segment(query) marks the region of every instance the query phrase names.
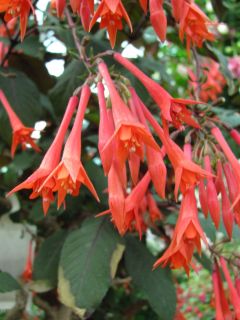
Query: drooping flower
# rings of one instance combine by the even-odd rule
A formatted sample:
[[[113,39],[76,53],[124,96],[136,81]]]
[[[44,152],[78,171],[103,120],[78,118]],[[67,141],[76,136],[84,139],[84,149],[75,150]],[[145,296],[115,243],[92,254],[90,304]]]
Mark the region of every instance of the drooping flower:
[[[220,272],[219,267],[216,261],[215,260],[213,267],[212,279],[213,283],[214,294],[215,302],[216,316],[216,320],[230,320],[232,319],[232,315],[229,306],[226,296],[223,286]]]
[[[240,134],[236,129],[232,129],[230,132],[230,134],[234,141],[239,145],[240,145]]]
[[[112,162],[113,158],[113,143],[107,148],[106,152],[103,152],[105,146],[110,139],[111,137],[114,133],[114,125],[111,110],[107,110],[106,102],[104,94],[104,87],[103,85],[100,81],[97,86],[98,90],[98,97],[100,113],[99,131],[98,138],[99,136],[98,147],[105,175],[108,173],[111,167]]]
[[[214,41],[216,37],[208,30],[208,26],[213,24],[208,18],[194,2],[195,1],[183,0],[171,0],[173,9],[173,14],[177,22],[179,22],[179,35],[182,42],[186,36],[187,51],[190,52],[191,45],[194,45],[201,48],[205,40]]]
[[[228,284],[229,291],[230,297],[231,302],[234,308],[235,314],[235,318],[238,320],[240,319],[240,296],[239,296],[236,288],[235,288],[228,269],[227,266],[227,264],[224,258],[222,257],[220,257],[220,262],[224,276]]]
[[[213,135],[214,136],[224,153],[228,160],[231,165],[234,175],[235,176],[234,179],[236,182],[236,188],[234,192],[235,193],[235,197],[233,205],[234,206],[239,202],[240,198],[240,165],[237,159],[226,141],[219,128],[215,127],[211,129],[212,136]]]
[[[93,26],[99,18],[101,19],[100,26],[101,29],[106,27],[109,35],[110,43],[112,47],[112,49],[115,45],[117,32],[118,30],[122,30],[123,26],[122,23],[122,19],[124,19],[127,23],[132,32],[132,27],[130,19],[121,1],[121,0],[114,1],[106,0],[102,0],[93,17],[91,21],[89,29],[91,30]]]
[[[206,190],[207,194],[207,204],[209,212],[214,223],[216,228],[218,229],[220,222],[220,205],[218,199],[216,187],[215,185],[212,177],[209,177],[207,180]],[[209,156],[205,156],[204,163],[205,161],[205,169],[209,172],[211,173],[211,163],[210,158]]]
[[[144,12],[147,13],[148,1],[149,0],[139,0],[141,6]]]
[[[33,255],[32,240],[30,240],[28,248],[28,252],[26,261],[24,269],[21,275],[21,278],[26,282],[30,281],[32,279],[33,265]]]
[[[200,91],[199,96],[200,100],[206,102],[211,101],[215,101],[222,92],[225,85],[226,85],[226,81],[224,77],[220,71],[220,65],[215,60],[205,58],[200,60],[201,62],[201,67],[202,73],[204,77],[206,80],[202,83],[200,83]],[[197,90],[199,85],[198,80],[195,74],[192,70],[189,69],[188,72],[190,80],[189,83],[193,91]]]
[[[81,162],[81,136],[82,124],[87,105],[91,94],[91,92],[88,86],[84,85],[81,90],[81,96],[75,121],[73,127],[64,147],[62,158],[60,162],[48,176],[45,180],[41,185],[39,189],[40,193],[45,187],[45,186],[51,188],[52,192],[58,192],[58,209],[64,201],[67,194],[74,196],[78,196],[81,185],[84,184],[91,192],[98,201],[99,201],[97,194],[94,187],[87,174]]]
[[[139,79],[145,87],[149,93],[160,109],[162,114],[162,117],[166,120],[173,122],[172,124],[178,128],[184,123],[194,127],[199,128],[198,123],[191,117],[191,113],[186,107],[187,104],[195,104],[200,103],[192,100],[178,99],[174,98],[164,89],[157,83],[146,75],[132,63],[128,60],[118,53],[115,53],[114,56],[115,60],[121,64],[135,76]]]
[[[13,35],[15,31],[16,19],[12,19],[5,25],[3,22],[0,26],[0,37],[8,37],[10,34],[11,36]],[[4,61],[4,63],[5,68],[8,64],[8,62],[7,60],[3,61],[5,58],[9,48],[9,44],[2,41],[0,43],[0,64],[3,64]]]
[[[160,39],[161,41],[165,41],[166,37],[167,23],[167,19],[163,9],[163,0],[151,0],[149,1],[150,13],[150,20],[153,27],[156,33]]]
[[[146,153],[148,166],[148,170],[150,174],[152,181],[156,191],[161,198],[165,198],[165,192],[167,173],[166,167],[163,160],[163,154],[161,150],[158,151],[148,146],[146,148]],[[136,91],[132,88],[130,88],[130,92],[132,96],[133,103],[136,109],[136,111],[141,122],[145,127],[146,129],[150,131],[145,117],[141,106],[143,103],[139,97],[137,96]]]
[[[60,160],[61,153],[65,135],[70,122],[72,118],[73,113],[78,103],[78,99],[75,95],[69,99],[69,102],[67,108],[60,126],[54,140],[51,145],[44,157],[38,169],[23,182],[21,183],[8,193],[8,196],[20,190],[25,189],[33,189],[29,199],[34,199],[41,196],[43,201],[43,209],[45,214],[47,213],[50,203],[54,198],[52,190],[52,185],[46,184],[40,191],[39,189],[44,181],[52,172],[58,164]]]
[[[5,12],[4,18],[6,22],[8,22],[15,18],[20,17],[20,33],[21,39],[22,41],[25,35],[27,26],[28,18],[31,9],[34,14],[34,9],[32,5],[32,1],[30,0],[5,0],[0,3],[0,12]]]
[[[174,232],[172,240],[170,245],[163,255],[155,262],[154,267],[155,268],[162,264],[165,267],[168,263],[172,269],[183,267],[188,274],[191,263],[192,257],[195,247],[197,248],[199,255],[201,252],[201,238],[207,246],[207,240],[202,229],[198,219],[197,205],[195,196],[194,191],[194,187],[191,187],[184,193],[179,215]]]
[[[173,141],[170,138],[163,130],[156,120],[145,106],[142,104],[143,111],[147,119],[162,142],[165,148],[167,155],[170,160],[175,172],[175,191],[174,189],[175,198],[177,198],[179,187],[180,187],[182,193],[185,193],[188,188],[197,184],[198,184],[201,179],[212,175],[206,171],[196,164],[186,156],[181,148]]]
[[[112,111],[115,129],[115,132],[106,144],[102,152],[108,152],[108,148],[112,145],[111,144],[114,139],[116,143],[116,157],[121,167],[123,167],[125,162],[129,157],[131,153],[135,153],[140,159],[143,159],[144,153],[144,145],[151,147],[158,151],[159,148],[149,131],[138,121],[131,112],[120,96],[111,78],[105,63],[101,62],[98,66],[100,72],[109,90],[111,100],[112,104]]]
[[[0,100],[2,104],[8,115],[12,129],[12,141],[11,152],[11,156],[14,157],[15,152],[18,145],[19,144],[21,144],[22,148],[22,150],[25,150],[28,143],[35,151],[39,152],[41,151],[40,149],[34,141],[31,135],[34,130],[34,128],[26,127],[24,125],[16,114],[13,110],[8,101],[5,95],[1,89],[0,92]]]

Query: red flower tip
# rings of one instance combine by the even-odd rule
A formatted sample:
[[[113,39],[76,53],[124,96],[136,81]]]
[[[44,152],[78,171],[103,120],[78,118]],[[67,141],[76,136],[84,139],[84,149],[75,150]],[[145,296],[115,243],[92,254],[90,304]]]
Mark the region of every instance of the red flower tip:
[[[2,104],[8,115],[12,128],[13,132],[11,152],[11,155],[13,158],[18,145],[21,144],[22,146],[22,150],[26,150],[27,144],[31,145],[31,146],[35,151],[40,152],[41,150],[34,141],[31,135],[34,130],[35,129],[31,128],[25,127],[21,121],[13,110],[8,101],[3,91],[1,89],[0,92],[0,100]]]

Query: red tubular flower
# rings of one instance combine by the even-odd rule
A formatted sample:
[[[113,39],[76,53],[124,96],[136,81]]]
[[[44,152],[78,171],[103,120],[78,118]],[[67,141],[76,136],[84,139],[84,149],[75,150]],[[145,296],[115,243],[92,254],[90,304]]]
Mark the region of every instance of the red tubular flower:
[[[223,287],[219,267],[216,261],[215,262],[213,268],[213,272],[212,277],[215,300],[216,318],[216,320],[231,320],[232,316],[228,303]]]
[[[205,218],[207,218],[208,214],[208,209],[207,192],[205,186],[204,181],[202,178],[199,183],[199,198],[202,210],[202,211],[204,214]]]
[[[162,220],[164,216],[158,207],[156,202],[153,196],[149,191],[147,194],[147,204],[149,212],[149,216],[152,224],[159,220]]]
[[[131,153],[135,153],[140,159],[143,159],[144,152],[143,145],[146,145],[156,150],[160,150],[158,146],[154,140],[151,134],[146,129],[133,115],[122,99],[117,91],[113,82],[109,74],[107,67],[105,63],[101,62],[98,67],[101,74],[109,90],[111,100],[112,104],[112,110],[115,128],[115,132],[105,146],[102,152],[108,152],[108,148],[111,147],[112,140],[116,141],[116,149],[117,154],[116,156],[121,167],[123,167],[126,160]]]
[[[177,198],[179,187],[184,194],[188,188],[197,184],[203,178],[208,177],[213,175],[204,170],[187,157],[179,146],[172,141],[169,136],[166,135],[161,127],[146,107],[142,104],[143,111],[147,119],[164,145],[167,154],[173,166],[175,173],[175,191],[174,189],[175,198]]]
[[[154,267],[155,268],[162,264],[164,266],[170,263],[170,267],[174,269],[177,268],[184,267],[185,271],[189,274],[189,267],[195,247],[197,248],[199,255],[201,252],[201,244],[200,239],[202,239],[207,245],[207,241],[198,219],[197,205],[195,196],[194,191],[194,187],[190,187],[186,192],[183,197],[181,205],[180,212],[174,232],[172,240],[170,245],[160,259],[155,262]]]
[[[213,221],[217,229],[219,228],[220,220],[220,207],[217,195],[216,187],[213,181],[213,177],[209,177],[207,181],[206,189],[207,195],[207,203],[210,214]],[[211,172],[211,166],[210,157],[208,156],[206,156],[204,160],[205,164],[205,168],[210,174]]]
[[[215,127],[210,131],[215,138],[216,139],[231,165],[234,175],[234,180],[236,180],[236,188],[237,188],[236,192],[236,196],[234,200],[233,206],[234,206],[239,202],[240,196],[240,165],[237,159],[233,153],[231,149],[227,143],[221,132],[219,128]]]
[[[126,233],[125,216],[126,218],[125,209],[125,196],[121,180],[118,174],[118,169],[116,165],[116,162],[113,162],[108,175],[108,182],[109,204],[109,211],[106,212],[111,212],[112,218],[113,221],[117,228],[120,235],[124,235]]]
[[[200,97],[201,101],[208,102],[209,100],[211,101],[215,101],[222,92],[225,85],[226,85],[226,81],[224,77],[220,71],[220,65],[212,59],[207,59],[205,57],[201,63],[202,73],[204,77],[206,79],[204,83],[201,83],[200,90]],[[189,83],[193,90],[193,91],[197,90],[198,86],[198,80],[195,74],[192,70],[188,70],[189,77],[190,79]]]
[[[142,8],[146,15],[147,12],[148,2],[148,0],[139,0],[140,4]]]
[[[28,17],[31,9],[34,14],[34,8],[33,8],[31,0],[4,0],[0,5],[0,12],[5,12],[5,14],[4,18],[6,22],[8,22],[15,18],[20,17],[20,31],[21,41],[22,41],[25,35],[27,26]]]
[[[155,189],[161,198],[165,198],[165,192],[167,173],[166,167],[163,160],[163,154],[161,151],[157,151],[152,148],[147,146],[146,148],[146,152],[148,167],[149,172]],[[130,90],[135,108],[141,123],[145,126],[146,129],[150,132],[147,122],[142,109],[141,104],[143,104],[141,100],[137,95],[134,89],[130,87]]]
[[[112,116],[109,111],[111,111],[112,110],[107,110],[106,102],[104,94],[104,88],[103,84],[99,82],[97,87],[98,89],[98,97],[100,113],[99,132],[99,138],[98,147],[105,175],[107,175],[110,169],[112,163],[114,150],[113,149],[113,143],[107,148],[106,152],[103,152],[105,146],[110,139],[114,133],[114,125],[113,121]]]
[[[111,43],[112,49],[115,45],[117,32],[118,30],[122,30],[123,26],[122,25],[122,19],[125,19],[131,30],[132,32],[132,27],[130,19],[121,1],[122,0],[102,0],[93,17],[89,28],[91,30],[93,26],[100,17],[101,19],[100,26],[101,30],[103,28],[107,28],[110,40],[110,45]]]
[[[223,273],[224,273],[224,276],[228,284],[230,296],[230,299],[234,308],[235,312],[235,316],[237,320],[239,320],[240,318],[240,297],[238,294],[237,290],[234,286],[225,260],[223,257],[220,257],[220,261]]]
[[[149,1],[150,11],[150,20],[153,27],[156,33],[160,39],[161,41],[165,41],[166,37],[167,25],[167,19],[163,9],[163,0],[151,0]]]
[[[177,99],[173,98],[169,93],[153,80],[146,75],[132,63],[128,60],[118,53],[115,53],[114,56],[115,60],[121,64],[128,70],[137,78],[140,80],[145,87],[162,112],[162,116],[165,120],[172,121],[174,125],[178,128],[184,123],[194,127],[199,128],[199,126],[194,120],[191,116],[191,114],[186,108],[186,104],[196,104],[200,102],[191,100]]]
[[[40,192],[46,186],[52,189],[53,192],[58,192],[58,209],[64,201],[67,194],[71,194],[73,197],[78,195],[81,184],[84,184],[91,192],[99,202],[99,199],[96,192],[94,187],[89,178],[81,162],[81,136],[82,124],[84,117],[85,112],[91,93],[90,88],[86,85],[84,85],[81,92],[81,96],[75,121],[73,127],[64,147],[62,158],[60,162],[42,184],[39,189]]]
[[[57,14],[58,17],[62,17],[64,9],[66,5],[66,0],[54,0],[56,8]]]
[[[33,260],[32,256],[33,252],[32,245],[32,239],[29,243],[28,253],[24,270],[21,275],[22,279],[26,282],[30,281],[32,279],[33,265]]]
[[[208,31],[208,27],[207,26],[213,24],[208,18],[193,1],[183,0],[172,0],[173,13],[176,20],[180,24],[180,28],[179,32],[180,38],[183,42],[185,36],[186,36],[187,48],[188,52],[190,52],[190,46],[195,45],[201,48],[204,40],[214,41],[215,39],[214,35]]]
[[[240,145],[240,134],[236,129],[232,129],[230,132],[230,134],[233,140],[239,145]]]
[[[222,216],[224,225],[228,235],[231,240],[233,227],[234,220],[234,216],[228,194],[227,193],[223,178],[223,171],[221,161],[220,163],[220,159],[217,164],[217,177],[215,183],[218,193],[221,193],[222,211]]]
[[[53,142],[45,155],[38,169],[34,173],[8,193],[8,196],[20,190],[25,189],[33,189],[29,199],[33,199],[41,196],[43,200],[43,209],[45,214],[47,213],[50,203],[50,202],[54,200],[52,189],[52,185],[45,185],[44,188],[41,188],[41,192],[39,189],[44,181],[52,172],[55,168],[59,162],[61,154],[62,148],[63,143],[65,135],[73,114],[78,102],[78,97],[74,96],[70,98],[64,117]]]
[[[25,150],[27,144],[30,144],[33,149],[38,152],[42,151],[40,149],[31,137],[31,135],[34,130],[33,128],[25,127],[21,121],[11,107],[5,95],[1,89],[0,91],[0,100],[2,104],[8,115],[11,125],[13,131],[11,152],[11,156],[14,157],[15,152],[18,145],[19,144],[23,145],[22,146],[22,150]]]
[[[135,222],[135,228],[139,234],[140,240],[142,237],[142,220],[140,208],[142,200],[143,200],[149,185],[151,178],[149,172],[147,172],[144,176],[138,183],[135,187],[127,197],[125,201],[125,209],[126,221],[126,230],[130,229],[132,223]]]

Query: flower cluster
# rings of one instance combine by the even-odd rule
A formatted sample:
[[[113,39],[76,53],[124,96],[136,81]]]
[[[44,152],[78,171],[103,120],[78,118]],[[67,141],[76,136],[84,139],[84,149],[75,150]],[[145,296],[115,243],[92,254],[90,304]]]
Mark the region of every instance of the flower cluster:
[[[212,101],[216,101],[218,97],[222,92],[225,85],[226,85],[226,81],[223,75],[220,71],[220,64],[213,60],[205,58],[200,60],[202,60],[200,64],[202,73],[203,80],[201,82],[197,78],[195,73],[189,68],[188,72],[190,80],[189,81],[190,87],[194,93],[197,91],[199,86],[199,97],[201,101],[207,102]]]
[[[73,12],[79,15],[83,26],[86,31],[91,30],[95,23],[100,19],[100,28],[106,28],[110,39],[111,46],[114,47],[116,40],[117,31],[123,29],[122,20],[125,20],[131,31],[133,30],[130,18],[121,0],[101,0],[96,9],[94,7],[94,0],[70,0],[70,4]],[[213,24],[208,18],[194,2],[193,0],[171,0],[173,16],[179,25],[179,34],[182,41],[186,38],[187,47],[188,53],[192,45],[202,47],[203,41],[207,40],[212,41],[215,39],[214,35],[208,30],[208,26]],[[0,12],[5,12],[5,21],[9,22],[16,17],[20,17],[21,35],[22,40],[26,32],[28,17],[31,10],[34,14],[34,9],[32,4],[32,0],[5,0],[0,6]],[[146,15],[149,7],[150,15],[150,21],[156,33],[161,41],[166,40],[167,24],[167,19],[163,8],[164,0],[140,0],[139,3]],[[51,7],[56,9],[58,17],[62,17],[67,4],[66,0],[51,0]]]

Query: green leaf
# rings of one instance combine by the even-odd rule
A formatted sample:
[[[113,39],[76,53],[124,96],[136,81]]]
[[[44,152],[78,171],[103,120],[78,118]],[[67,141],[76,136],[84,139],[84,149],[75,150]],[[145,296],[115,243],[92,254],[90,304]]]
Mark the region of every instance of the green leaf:
[[[145,296],[151,306],[155,312],[159,315],[160,319],[167,320],[171,320],[174,318],[176,307],[176,294],[173,282],[172,283],[171,275],[168,269],[163,269],[159,268],[153,271],[152,269],[155,259],[143,244],[132,237],[128,237],[127,241],[125,257],[127,271],[132,278],[134,284]]]
[[[33,280],[45,280],[53,286],[57,286],[58,269],[59,261],[62,248],[67,235],[67,231],[60,230],[55,233],[44,241],[34,261],[33,272]]]
[[[0,293],[5,293],[10,292],[15,290],[19,290],[21,288],[17,281],[8,273],[6,272],[1,272],[0,270]]]
[[[25,125],[29,126],[33,126],[35,122],[39,120],[42,112],[41,105],[39,104],[40,96],[38,89],[33,81],[32,81],[23,73],[13,69],[6,69],[8,70],[0,73],[0,87],[4,92],[12,107],[16,113],[21,119]]]
[[[85,220],[81,228],[71,233],[68,237],[63,248],[60,261],[59,278],[58,291],[62,302],[69,307],[80,313],[84,310],[93,310],[99,305],[109,288],[111,284],[112,277],[116,271],[116,267],[124,250],[119,247],[121,240],[114,230],[110,223],[105,219],[94,219]]]

